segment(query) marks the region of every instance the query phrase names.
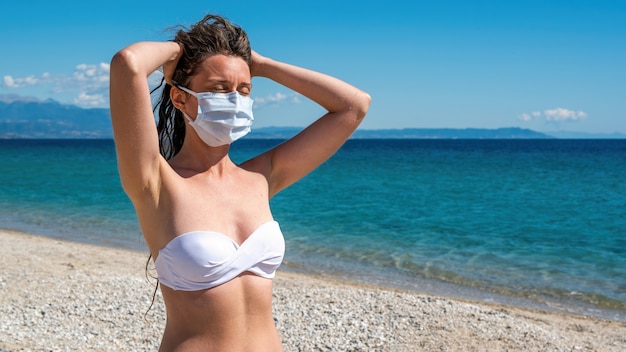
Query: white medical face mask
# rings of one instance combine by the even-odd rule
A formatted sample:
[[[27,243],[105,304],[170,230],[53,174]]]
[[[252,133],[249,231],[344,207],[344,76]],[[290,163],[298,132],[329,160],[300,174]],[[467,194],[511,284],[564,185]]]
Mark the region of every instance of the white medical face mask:
[[[250,132],[250,127],[254,119],[252,109],[253,100],[247,96],[243,96],[237,92],[225,93],[221,93],[207,92],[197,93],[186,88],[178,86],[178,88],[196,97],[198,101],[198,114],[195,121],[183,112],[190,125],[207,145],[214,147],[230,144]]]

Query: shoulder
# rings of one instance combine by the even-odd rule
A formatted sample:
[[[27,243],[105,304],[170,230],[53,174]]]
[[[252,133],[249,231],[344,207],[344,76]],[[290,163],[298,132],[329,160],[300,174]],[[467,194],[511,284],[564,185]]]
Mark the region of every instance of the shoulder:
[[[258,177],[263,177],[268,181],[271,173],[272,165],[271,155],[272,155],[271,151],[267,151],[240,164],[239,167],[244,170],[252,174],[256,174]]]

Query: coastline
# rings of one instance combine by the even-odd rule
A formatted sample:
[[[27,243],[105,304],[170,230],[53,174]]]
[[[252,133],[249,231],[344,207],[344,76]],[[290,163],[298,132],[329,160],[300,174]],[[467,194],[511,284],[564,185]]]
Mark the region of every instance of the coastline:
[[[286,351],[332,350],[393,351],[480,351],[484,350],[565,351],[576,350],[599,351],[624,351],[626,347],[626,323],[617,321],[452,298],[395,289],[343,282],[279,269],[274,284],[274,317]],[[155,281],[148,281],[145,275],[146,253],[59,240],[7,230],[0,230],[0,351],[82,350],[87,351],[157,351],[165,321],[163,302],[158,292],[153,308],[148,311]]]
[[[626,310],[606,307],[571,297],[559,297],[543,295],[535,293],[531,294],[509,290],[491,290],[476,286],[467,286],[439,280],[422,278],[409,275],[387,272],[387,276],[378,272],[374,275],[364,275],[364,271],[356,271],[352,273],[345,270],[340,271],[318,272],[312,271],[300,264],[284,261],[281,269],[305,275],[353,285],[377,288],[385,290],[396,290],[466,301],[517,307],[526,309],[544,311],[569,315],[585,316],[618,321],[626,323]],[[379,268],[371,268],[375,270]]]

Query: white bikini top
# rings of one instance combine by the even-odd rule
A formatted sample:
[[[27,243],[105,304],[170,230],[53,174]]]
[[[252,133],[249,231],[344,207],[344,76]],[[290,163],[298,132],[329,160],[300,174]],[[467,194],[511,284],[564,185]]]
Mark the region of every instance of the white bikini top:
[[[284,237],[277,222],[272,220],[261,225],[240,245],[229,237],[219,232],[207,231],[194,231],[179,235],[170,241],[165,247],[160,250],[155,262],[155,266],[160,283],[176,290],[191,291],[207,289],[226,283],[244,272],[249,272],[265,278],[274,278],[276,270],[281,264],[285,251]]]

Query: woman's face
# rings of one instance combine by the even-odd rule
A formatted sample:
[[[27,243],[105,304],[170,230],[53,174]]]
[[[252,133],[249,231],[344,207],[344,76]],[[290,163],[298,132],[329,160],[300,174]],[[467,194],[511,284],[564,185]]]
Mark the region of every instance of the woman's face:
[[[187,88],[198,93],[207,92],[228,93],[236,91],[245,96],[249,96],[251,89],[251,76],[249,67],[245,60],[240,57],[218,54],[207,58],[199,66],[197,72],[191,79]],[[172,101],[177,108],[183,111],[194,120],[198,112],[198,103],[196,97],[190,94],[185,94],[180,90],[172,90]]]

